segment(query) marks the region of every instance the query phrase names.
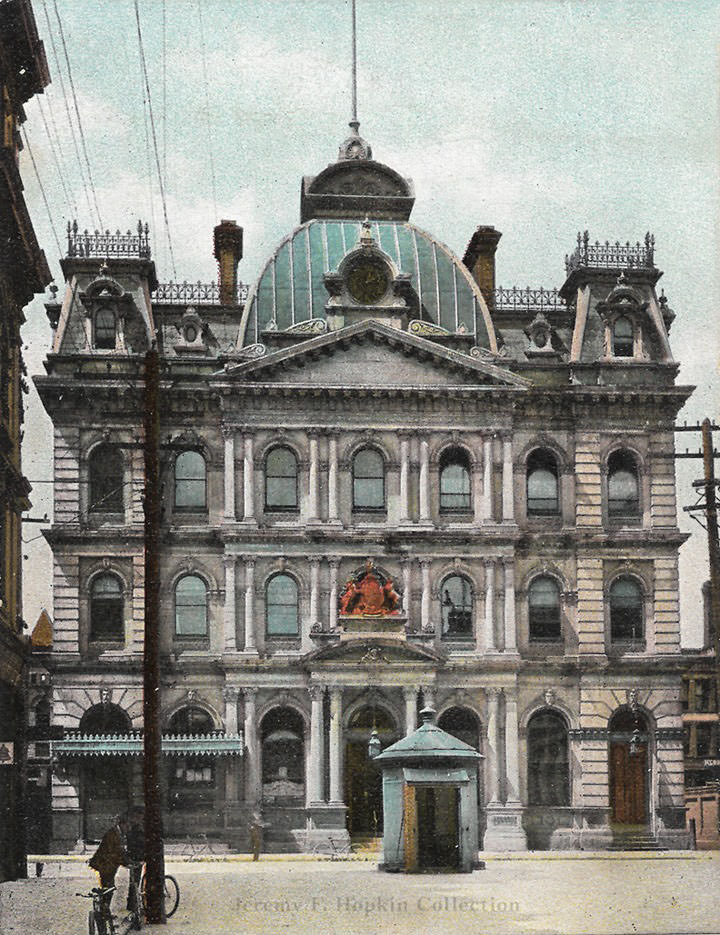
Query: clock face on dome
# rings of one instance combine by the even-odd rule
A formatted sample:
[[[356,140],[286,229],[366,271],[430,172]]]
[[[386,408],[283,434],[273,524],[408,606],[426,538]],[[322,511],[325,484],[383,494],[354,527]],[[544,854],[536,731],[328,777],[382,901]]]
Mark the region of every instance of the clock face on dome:
[[[354,300],[361,304],[370,305],[377,303],[385,294],[389,285],[389,275],[383,263],[368,259],[355,264],[347,275],[347,287]]]

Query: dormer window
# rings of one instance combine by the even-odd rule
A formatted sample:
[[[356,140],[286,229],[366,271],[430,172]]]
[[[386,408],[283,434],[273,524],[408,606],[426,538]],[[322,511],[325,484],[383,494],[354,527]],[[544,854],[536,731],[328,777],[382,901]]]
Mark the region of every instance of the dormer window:
[[[612,351],[614,357],[627,358],[632,358],[634,355],[634,332],[632,320],[625,316],[620,316],[615,321],[612,327]]]
[[[94,331],[94,345],[95,349],[110,350],[116,349],[116,319],[114,311],[107,307],[100,307],[95,314]]]

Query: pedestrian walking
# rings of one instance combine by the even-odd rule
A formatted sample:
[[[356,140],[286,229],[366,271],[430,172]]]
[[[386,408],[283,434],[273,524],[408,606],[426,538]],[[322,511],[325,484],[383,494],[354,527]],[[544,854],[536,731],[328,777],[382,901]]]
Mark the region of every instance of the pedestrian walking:
[[[262,820],[262,814],[259,810],[255,810],[252,816],[252,820],[250,826],[250,838],[253,856],[253,861],[258,861],[262,847],[263,829],[266,823]]]
[[[117,818],[114,825],[105,833],[97,849],[88,862],[89,866],[97,872],[100,878],[100,886],[104,889],[115,885],[115,877],[119,866],[128,866],[129,861],[126,846],[126,836],[129,825],[127,815],[122,815]],[[112,893],[105,898],[108,911],[112,900]]]

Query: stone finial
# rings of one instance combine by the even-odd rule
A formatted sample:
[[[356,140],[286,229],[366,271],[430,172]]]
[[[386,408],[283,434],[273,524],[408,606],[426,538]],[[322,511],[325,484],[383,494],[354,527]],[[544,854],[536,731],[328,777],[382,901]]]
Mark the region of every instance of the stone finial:
[[[436,712],[435,708],[430,705],[426,705],[420,712],[420,717],[423,724],[434,724],[435,722]]]

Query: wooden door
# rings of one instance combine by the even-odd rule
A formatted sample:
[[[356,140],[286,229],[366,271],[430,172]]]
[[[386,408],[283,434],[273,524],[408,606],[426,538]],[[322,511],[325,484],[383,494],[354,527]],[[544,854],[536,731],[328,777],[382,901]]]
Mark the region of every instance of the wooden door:
[[[418,871],[418,833],[416,787],[406,783],[403,788],[403,830],[404,862],[405,870],[409,872]]]
[[[647,820],[647,744],[639,744],[637,752],[631,755],[629,742],[617,741],[611,744],[610,757],[611,774],[610,778],[611,790],[612,820],[617,823],[626,824],[645,824]]]

